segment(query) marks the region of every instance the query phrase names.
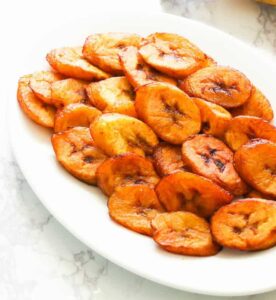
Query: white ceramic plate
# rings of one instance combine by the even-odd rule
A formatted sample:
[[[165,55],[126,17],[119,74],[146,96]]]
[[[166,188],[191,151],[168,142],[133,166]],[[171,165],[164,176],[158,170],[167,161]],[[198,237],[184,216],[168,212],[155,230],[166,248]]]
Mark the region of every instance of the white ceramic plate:
[[[171,287],[198,293],[217,295],[245,295],[263,292],[276,288],[276,270],[274,266],[276,257],[276,248],[261,252],[253,253],[242,253],[226,250],[213,257],[199,258],[175,255],[160,250],[150,238],[132,232],[112,222],[109,218],[106,203],[106,199],[97,188],[85,184],[72,177],[57,164],[50,142],[50,132],[34,124],[19,110],[15,97],[16,85],[15,81],[11,92],[10,107],[10,123],[13,149],[17,160],[25,176],[32,188],[43,203],[56,218],[77,237],[101,255],[126,269],[146,278]],[[273,103],[275,110],[276,98],[276,69],[252,49],[246,45],[228,35],[199,23],[182,18],[164,14],[150,14],[99,15],[93,15],[87,19],[77,20],[54,29],[47,35],[39,38],[30,49],[30,55],[26,58],[22,58],[26,63],[24,70],[31,72],[42,69],[47,66],[44,60],[45,55],[49,49],[61,46],[82,44],[86,36],[94,32],[122,31],[139,33],[143,35],[158,31],[179,33],[188,38],[217,60],[221,64],[233,66],[244,72],[267,96]]]

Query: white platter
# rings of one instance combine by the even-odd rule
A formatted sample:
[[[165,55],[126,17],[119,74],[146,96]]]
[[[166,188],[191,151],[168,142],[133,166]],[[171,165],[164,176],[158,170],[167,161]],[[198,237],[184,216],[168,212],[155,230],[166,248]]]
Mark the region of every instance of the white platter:
[[[47,208],[68,230],[98,253],[124,268],[141,276],[159,283],[182,290],[205,294],[220,295],[245,295],[263,292],[276,288],[276,248],[256,253],[242,253],[226,250],[213,257],[199,258],[180,256],[167,253],[159,249],[150,238],[132,232],[112,222],[108,215],[105,198],[98,189],[80,182],[64,171],[56,162],[50,142],[50,131],[42,128],[29,121],[19,109],[16,99],[16,77],[11,84],[9,117],[12,145],[16,158],[21,169],[30,185],[39,198]],[[160,13],[156,14],[104,14],[93,14],[90,18],[75,20],[70,23],[54,28],[45,36],[34,37],[34,44],[29,46],[29,55],[21,58],[25,63],[23,70],[28,74],[46,67],[44,57],[48,50],[56,47],[82,44],[86,36],[94,32],[122,31],[139,33],[143,35],[158,31],[179,33],[190,39],[221,64],[233,66],[246,74],[266,95],[273,103],[274,111],[276,107],[276,68],[252,48],[224,33],[196,22],[182,18]]]

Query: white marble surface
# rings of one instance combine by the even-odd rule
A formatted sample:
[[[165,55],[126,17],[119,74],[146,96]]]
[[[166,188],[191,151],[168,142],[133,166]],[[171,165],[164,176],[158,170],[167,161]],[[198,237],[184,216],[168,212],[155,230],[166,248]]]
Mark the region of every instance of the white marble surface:
[[[5,105],[7,92],[5,88],[8,84],[10,76],[17,72],[18,53],[27,49],[28,40],[47,29],[47,22],[59,22],[60,18],[64,19],[82,15],[98,9],[113,10],[146,10],[158,11],[162,10],[198,20],[219,28],[249,43],[267,51],[272,55],[276,55],[276,9],[258,5],[252,0],[161,0],[160,6],[157,0],[124,1],[107,0],[95,1],[57,1],[11,0],[0,4],[0,20],[1,42],[0,57],[1,65],[0,80],[1,84],[0,95],[0,135],[1,139],[0,154],[0,300],[42,300],[46,299],[83,300],[105,300],[109,299],[124,300],[128,299],[159,300],[165,299],[176,300],[180,299],[209,300],[215,297],[201,296],[178,291],[147,281],[124,270],[107,261],[89,249],[74,237],[55,220],[41,204],[28,185],[13,158],[8,142],[7,123],[7,115]],[[271,300],[276,298],[276,291],[267,294],[238,298],[243,299]]]

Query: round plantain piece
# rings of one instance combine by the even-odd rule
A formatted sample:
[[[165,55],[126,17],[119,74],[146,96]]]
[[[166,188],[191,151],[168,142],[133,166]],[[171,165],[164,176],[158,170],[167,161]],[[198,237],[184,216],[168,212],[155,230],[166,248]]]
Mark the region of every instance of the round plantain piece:
[[[61,107],[74,103],[86,103],[88,101],[85,89],[88,85],[88,83],[87,82],[71,78],[67,78],[69,79],[66,79],[54,82],[51,85],[51,93],[52,103],[57,107]]]
[[[185,167],[182,158],[181,147],[168,144],[169,143],[160,143],[155,149],[153,155],[153,162],[156,169],[159,175],[163,177],[164,176],[172,173],[179,170],[184,170]]]
[[[109,214],[112,219],[123,226],[133,231],[143,234],[151,236],[152,234],[151,220],[158,214],[164,211],[155,193],[154,189],[151,188],[145,185],[131,185],[127,186],[122,186],[118,187],[114,193],[110,197],[108,202]]]
[[[108,159],[98,168],[96,173],[97,179],[97,183],[99,187],[105,194],[109,196],[115,191],[118,186],[133,185],[147,185],[153,187],[158,183],[159,179],[150,160],[134,153],[126,153],[119,155],[115,156]]]
[[[51,67],[60,73],[66,76],[71,77],[78,79],[91,81],[94,80],[103,80],[111,76],[100,69],[92,65],[86,60],[82,57],[82,47],[65,47],[63,48],[54,49],[47,54],[46,58]]]
[[[225,134],[225,140],[228,145],[231,149],[235,151],[239,149],[239,147],[246,143],[252,139],[258,138],[265,139],[269,140],[276,143],[276,127],[261,118],[249,116],[239,116],[233,118],[229,123],[228,128]]]
[[[202,130],[204,133],[212,135],[218,138],[220,138],[224,137],[225,132],[228,126],[229,120],[233,119],[232,118],[231,114],[225,109],[223,107],[213,103],[203,100],[199,98],[192,98],[200,110],[202,125]]]
[[[165,207],[167,211],[178,211],[180,210],[189,211],[203,217],[210,217],[218,208],[231,202],[233,198],[231,194],[210,180],[204,177],[192,173],[181,171],[179,171],[162,178],[156,187],[156,192],[161,203]]]
[[[197,133],[200,131],[201,123],[200,112],[198,108],[191,98],[178,88],[170,84],[156,82],[141,87],[137,90],[135,102],[135,106],[137,114],[145,123],[149,125],[160,138],[167,142],[174,144],[182,144],[189,136]]]
[[[105,154],[95,146],[91,136],[88,128],[80,127],[75,127],[66,131],[53,134],[52,139],[52,143],[58,162],[70,173],[75,177],[87,183],[92,184],[96,184],[96,179],[95,174],[98,167],[106,158]]]
[[[123,33],[117,32],[113,33],[111,32],[109,33],[97,34],[93,34],[88,36],[83,47],[83,56],[89,61],[103,70],[109,73],[116,75],[123,75],[123,71],[120,63],[118,55],[123,48],[129,46],[133,46],[138,47],[141,41],[141,37],[139,35],[131,33]]]
[[[234,161],[235,167],[242,178],[250,185],[255,189],[260,192],[271,197],[276,197],[276,144],[271,142],[267,140],[259,139],[255,139],[240,147],[237,151],[234,156]]]
[[[114,112],[124,114],[131,116],[136,117],[136,113],[134,103],[135,94],[133,89],[125,77],[113,77],[108,79],[97,82],[92,83],[87,87],[86,91],[92,105],[96,107],[100,110],[105,113],[110,113]]]
[[[274,201],[259,199],[242,199],[220,208],[213,216],[211,220],[211,231],[216,241],[223,246],[244,251],[253,251],[266,249],[276,245],[276,206]]]
[[[122,68],[128,80],[133,87],[137,88],[141,86],[155,81],[162,82],[166,82],[175,85],[177,84],[175,80],[155,70],[145,63],[142,57],[137,48],[133,46],[130,46],[123,49],[120,53],[119,57]]]
[[[211,136],[202,134],[200,135],[196,135],[189,138],[182,144],[182,157],[184,162],[191,171],[195,173],[210,179],[228,191],[237,196],[245,194],[248,190],[246,185],[235,170],[233,163],[234,162],[233,153],[223,142]]]
[[[99,116],[101,115],[101,112],[95,108],[81,103],[73,103],[75,104],[70,104],[61,109],[56,113],[54,127],[54,131],[57,132],[61,132],[73,127],[89,127],[92,122]]]
[[[210,58],[206,56],[203,52],[188,40],[180,35],[168,33],[155,33],[150,35],[145,39],[143,41],[140,47],[139,51],[146,63],[163,73],[176,78],[183,78],[199,69],[214,63]]]
[[[158,138],[149,126],[137,119],[129,116],[116,113],[108,113],[100,116],[93,124],[90,128],[91,134],[97,146],[110,156],[121,154],[129,152],[133,152],[143,156],[152,154],[154,148],[158,143]]]
[[[250,82],[245,75],[238,71],[234,69],[228,67],[218,66],[212,66],[200,70],[187,77],[180,85],[180,88],[184,90],[188,95],[195,97],[201,98],[205,100],[209,101],[227,108],[237,107],[245,103],[249,98],[251,96],[252,86]]]
[[[32,75],[25,75],[20,78],[18,82],[17,97],[19,104],[21,108],[24,112],[31,120],[40,125],[46,127],[53,127],[54,125],[55,108],[42,102],[33,92],[29,85]]]
[[[254,116],[259,117],[268,121],[270,121],[273,119],[274,115],[271,105],[269,101],[261,91],[255,87],[253,87],[252,92],[250,97],[242,106],[235,108],[231,109],[231,114],[234,116],[243,115]]]
[[[153,230],[153,238],[156,243],[168,252],[185,255],[194,256],[211,256],[217,254],[221,248],[221,247],[214,242],[210,231],[209,224],[202,218],[190,212],[182,212],[174,212],[158,214],[156,216],[151,222]]]
[[[37,97],[47,104],[53,105],[54,104],[52,101],[51,84],[58,81],[63,79],[64,78],[62,75],[52,71],[42,71],[32,74],[32,75],[29,86]]]

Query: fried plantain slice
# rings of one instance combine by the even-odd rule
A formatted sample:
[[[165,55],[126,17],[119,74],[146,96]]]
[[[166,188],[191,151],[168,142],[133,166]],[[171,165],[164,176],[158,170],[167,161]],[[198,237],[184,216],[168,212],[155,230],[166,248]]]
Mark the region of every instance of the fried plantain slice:
[[[243,115],[254,116],[262,118],[268,121],[270,121],[273,119],[274,115],[271,105],[269,101],[261,91],[255,87],[253,87],[251,95],[249,98],[242,106],[235,108],[232,109],[231,112],[233,116]]]
[[[209,256],[217,254],[221,248],[213,240],[208,223],[204,219],[189,212],[172,212],[168,213],[157,214],[151,223],[153,228],[153,238],[155,242],[167,251],[178,254],[194,256]]]
[[[98,167],[106,158],[105,154],[100,150],[96,147],[92,139],[88,128],[80,127],[75,127],[66,131],[53,134],[52,139],[52,143],[57,159],[62,166],[70,173],[75,177],[87,183],[92,184],[96,184],[96,179],[95,174]]]
[[[142,43],[139,51],[145,61],[154,68],[170,76],[178,78],[183,78],[199,69],[208,66],[214,62],[209,58],[197,47],[188,40],[181,36],[176,34],[166,33],[155,33],[148,36]]]
[[[232,118],[231,114],[225,109],[223,107],[213,103],[203,100],[199,98],[193,98],[194,101],[198,107],[199,107],[201,116],[202,124],[202,130],[204,133],[212,135],[216,137],[221,138],[223,137],[228,126],[229,120],[233,119]]]
[[[276,144],[271,142],[267,140],[259,139],[255,139],[240,147],[237,151],[234,156],[234,161],[235,167],[239,173],[242,178],[255,189],[260,192],[264,194],[272,197],[276,197]]]
[[[276,207],[274,201],[257,199],[242,199],[220,208],[213,216],[211,222],[211,231],[216,241],[223,246],[244,251],[253,251],[266,249],[276,245]]]
[[[99,187],[105,194],[109,196],[115,191],[118,186],[133,185],[147,185],[153,187],[158,183],[159,179],[158,175],[156,173],[150,160],[134,153],[125,153],[120,155],[115,156],[108,159],[98,168],[96,173],[97,179],[97,183]]]
[[[38,97],[36,97],[29,85],[32,75],[25,75],[20,78],[18,82],[17,97],[19,104],[21,108],[24,112],[31,120],[40,125],[46,127],[53,127],[54,124],[55,108],[42,102]]]
[[[82,47],[63,47],[65,48],[60,48],[52,50],[47,54],[46,58],[51,67],[63,75],[83,80],[101,80],[110,77],[110,75],[98,68],[89,63],[86,59],[83,58],[82,53]]]
[[[270,197],[272,196],[265,195],[262,193],[256,190],[251,190],[246,196],[246,198],[254,198],[263,199],[276,200],[276,198],[274,197]]]
[[[231,202],[233,196],[228,192],[210,180],[204,177],[192,173],[181,171],[179,171],[162,178],[156,187],[156,192],[160,201],[166,209],[168,211],[178,211],[180,210],[189,211],[203,217],[208,217],[220,207]]]
[[[232,150],[236,151],[238,148],[252,139],[256,138],[260,138],[269,140],[276,143],[276,127],[261,118],[249,116],[239,116],[233,118],[229,123],[228,128],[225,134],[225,140],[228,145]]]
[[[88,83],[87,82],[71,78],[67,78],[69,79],[66,79],[54,82],[51,85],[51,94],[52,102],[55,106],[60,107],[66,106],[66,105],[74,103],[86,103],[88,101],[85,89],[88,85]]]
[[[108,113],[100,116],[93,124],[90,128],[91,134],[97,146],[110,156],[129,152],[133,152],[143,156],[146,155],[152,154],[154,148],[158,143],[158,139],[150,127],[138,119],[125,115],[114,113]]]
[[[250,82],[245,75],[238,71],[234,69],[228,67],[218,66],[212,66],[210,67],[204,68],[194,73],[188,77],[180,84],[180,88],[184,90],[188,95],[206,100],[222,106],[228,108],[236,107],[241,105],[245,103],[249,98],[252,90],[252,86]]]
[[[180,144],[191,135],[198,133],[200,130],[201,124],[200,111],[194,102],[186,94],[176,87],[172,85],[158,82],[155,82],[141,87],[137,90],[135,104],[136,111],[139,117],[152,128],[157,135],[165,141],[174,144]]]
[[[228,191],[235,195],[244,195],[248,190],[246,185],[235,170],[233,163],[234,162],[233,153],[223,142],[211,136],[202,134],[200,135],[196,135],[189,138],[182,144],[182,157],[184,162],[192,172],[210,179]]]
[[[55,118],[54,131],[57,132],[65,131],[66,130],[73,127],[89,127],[92,122],[99,116],[101,115],[101,112],[95,108],[81,103],[73,103],[75,104],[70,104],[59,110],[56,114]]]
[[[131,230],[139,233],[151,236],[152,234],[151,220],[158,214],[164,210],[159,201],[153,189],[145,185],[130,185],[128,186],[122,186],[118,187],[114,193],[110,197],[108,202],[109,214],[112,219],[118,223]]]
[[[95,34],[88,36],[83,47],[83,56],[89,61],[105,71],[112,74],[117,75],[123,75],[121,64],[120,64],[118,55],[123,48],[129,46],[133,46],[138,47],[141,41],[141,37],[139,35],[131,33],[121,33],[117,32],[113,33],[111,32],[109,33],[99,34]]]
[[[184,170],[184,163],[182,159],[181,147],[168,144],[169,143],[160,143],[155,149],[153,155],[153,162],[156,169],[159,175],[163,177],[164,176],[172,173],[179,170]]]
[[[52,99],[51,88],[51,84],[64,78],[62,75],[55,72],[49,71],[41,71],[33,74],[32,75],[29,86],[37,97],[47,104],[53,105]]]
[[[87,88],[87,93],[91,103],[94,106],[105,113],[114,112],[125,114],[131,116],[136,117],[136,113],[134,105],[134,100],[135,94],[131,86],[125,77],[113,77],[108,79],[97,82],[91,83]]]
[[[123,49],[120,53],[119,57],[122,68],[128,80],[133,87],[137,88],[143,85],[156,81],[162,82],[166,82],[171,84],[176,85],[176,81],[173,79],[155,70],[145,63],[142,57],[139,53],[137,48],[133,46],[130,46]]]

